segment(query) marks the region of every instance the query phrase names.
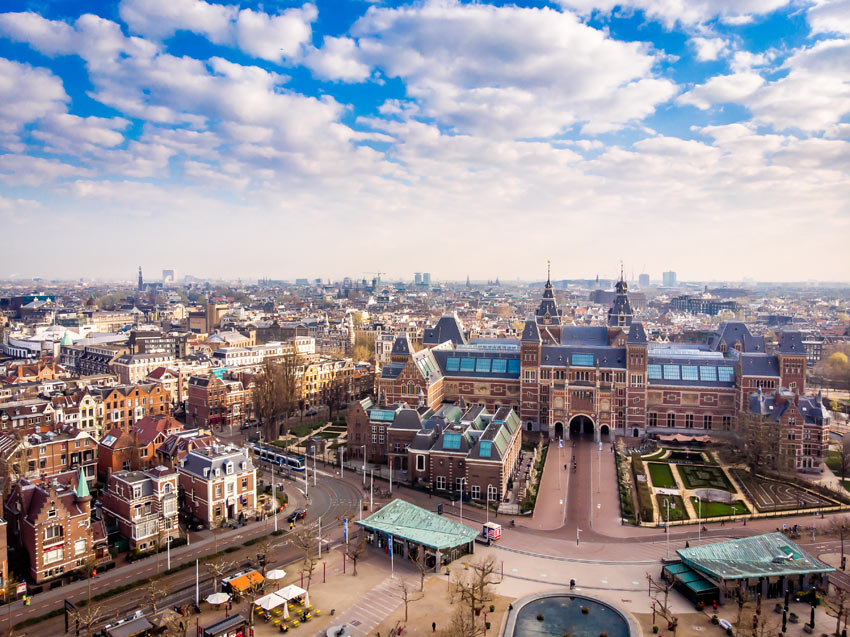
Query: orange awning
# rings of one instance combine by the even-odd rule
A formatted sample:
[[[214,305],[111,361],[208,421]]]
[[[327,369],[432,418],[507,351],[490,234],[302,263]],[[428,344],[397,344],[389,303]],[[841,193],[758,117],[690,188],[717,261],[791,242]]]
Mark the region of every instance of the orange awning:
[[[264,581],[264,577],[257,571],[251,571],[243,575],[228,582],[229,585],[234,592],[242,592],[256,587]]]

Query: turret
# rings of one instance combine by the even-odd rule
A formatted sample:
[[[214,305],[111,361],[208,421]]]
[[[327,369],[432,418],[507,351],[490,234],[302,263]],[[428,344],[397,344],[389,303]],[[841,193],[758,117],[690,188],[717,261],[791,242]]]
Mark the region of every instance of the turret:
[[[74,491],[75,495],[75,501],[79,508],[86,513],[90,513],[90,504],[92,498],[88,486],[86,478],[81,467],[79,471],[78,481]]]

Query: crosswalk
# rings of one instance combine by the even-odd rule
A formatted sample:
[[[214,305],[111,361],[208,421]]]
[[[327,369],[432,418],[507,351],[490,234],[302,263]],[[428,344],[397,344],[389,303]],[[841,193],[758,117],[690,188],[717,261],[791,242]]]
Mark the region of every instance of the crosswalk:
[[[346,624],[351,630],[353,635],[367,635],[401,605],[401,599],[397,593],[399,579],[390,577],[386,579],[362,597],[359,602],[339,616],[338,620],[332,621],[333,625]],[[324,631],[319,631],[317,637],[324,635]]]

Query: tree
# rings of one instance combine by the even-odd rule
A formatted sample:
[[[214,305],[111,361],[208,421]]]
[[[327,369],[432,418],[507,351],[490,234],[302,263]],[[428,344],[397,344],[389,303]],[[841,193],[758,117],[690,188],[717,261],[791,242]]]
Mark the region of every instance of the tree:
[[[837,621],[835,635],[841,635],[841,622],[843,618],[846,622],[850,613],[850,591],[844,588],[839,587],[834,581],[830,581],[829,593],[823,600],[829,614],[835,615]]]
[[[349,392],[349,384],[343,369],[333,371],[333,375],[326,385],[324,392],[328,409],[328,419],[332,421],[334,409],[345,400]]]
[[[262,576],[265,576],[269,557],[272,551],[273,546],[272,537],[270,536],[266,536],[256,544],[258,560]],[[274,493],[272,498],[275,498]]]
[[[264,439],[268,441],[276,440],[288,430],[287,420],[298,404],[299,392],[298,372],[300,365],[300,357],[294,351],[276,359],[266,361],[262,370],[255,379],[253,398],[254,413],[261,423]]]
[[[218,592],[218,583],[221,578],[235,567],[236,563],[229,560],[223,557],[220,557],[204,562],[204,568],[213,575],[213,592]]]
[[[841,551],[841,557],[843,561],[845,553],[845,539],[850,537],[850,519],[843,515],[838,515],[830,519],[829,523],[826,527],[826,531],[830,534],[837,535],[840,541]]]
[[[481,626],[476,624],[474,616],[470,617],[466,612],[464,608],[459,607],[455,612],[451,619],[449,626],[446,630],[441,631],[441,635],[448,637],[476,637],[485,634],[485,630],[481,628]]]
[[[850,468],[850,436],[846,435],[842,437],[841,444],[838,451],[841,475],[843,481],[846,477],[847,472]]]
[[[170,637],[187,637],[188,629],[189,628],[188,619],[182,615],[174,611],[170,611],[165,615],[163,619],[166,630],[165,633]]]
[[[157,607],[160,601],[168,595],[168,588],[161,580],[151,578],[143,588],[143,594],[145,602],[152,608],[152,613],[157,614]]]
[[[404,622],[408,622],[408,607],[410,603],[421,600],[425,595],[421,592],[412,590],[408,582],[402,578],[399,578],[396,583],[395,588],[394,595],[402,600],[404,607]]]
[[[86,637],[91,637],[96,634],[96,627],[106,622],[111,617],[103,605],[96,603],[90,603],[81,607],[77,607],[70,616],[78,628],[79,633]]]
[[[501,583],[501,577],[497,576],[495,562],[491,557],[479,562],[470,564],[471,576],[467,578],[462,577],[465,571],[461,571],[461,576],[455,579],[455,592],[462,602],[469,610],[469,615],[473,623],[477,612],[487,604],[492,601],[494,594],[491,586]]]
[[[431,570],[427,565],[424,559],[420,559],[419,551],[424,551],[424,547],[421,546],[409,552],[409,558],[419,571],[420,577],[420,591],[424,591],[424,583],[425,575]]]
[[[303,556],[301,571],[306,580],[306,584],[305,588],[309,590],[312,578],[318,559],[317,551],[319,542],[325,539],[312,533],[317,532],[309,528],[305,528],[291,534],[288,543],[301,551]]]
[[[346,557],[352,561],[352,576],[357,576],[357,561],[366,549],[365,539],[361,533],[356,538],[352,538],[346,548]]]
[[[668,628],[675,635],[678,624],[678,618],[673,612],[669,600],[669,592],[673,588],[673,584],[665,581],[657,581],[653,579],[651,575],[647,572],[647,577],[649,588],[649,596],[653,604],[654,611],[660,615],[668,624]]]
[[[374,332],[357,331],[355,335],[355,340],[352,351],[352,357],[357,361],[370,361],[374,360],[376,348],[376,336]]]

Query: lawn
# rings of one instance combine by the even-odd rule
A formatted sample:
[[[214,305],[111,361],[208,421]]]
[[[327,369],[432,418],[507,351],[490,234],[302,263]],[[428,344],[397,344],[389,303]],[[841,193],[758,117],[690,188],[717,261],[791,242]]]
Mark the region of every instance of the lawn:
[[[667,464],[663,463],[647,463],[648,468],[653,486],[657,488],[676,488],[677,486],[676,482],[672,473],[671,467]]]
[[[841,469],[840,452],[833,450],[828,450],[828,457],[825,463],[835,474],[840,476]]]
[[[693,465],[685,465],[679,464],[677,468],[686,488],[690,489],[711,488],[734,492],[735,490],[727,477],[721,468],[715,466]]]
[[[653,460],[659,460],[666,454],[668,450],[662,447],[648,455],[641,457],[645,462]]]
[[[290,428],[289,433],[297,437],[301,437],[305,436],[309,434],[313,431],[323,426],[326,423],[314,423],[312,424],[307,423],[299,425]]]
[[[323,438],[328,439],[338,438],[341,434],[338,432],[324,430],[324,431],[318,433],[317,436]]]
[[[677,495],[671,496],[658,494],[656,497],[659,510],[659,521],[664,522],[668,521],[667,512],[667,507],[665,503],[668,499],[671,503],[669,509],[669,522],[689,519],[688,515],[681,497]]]
[[[700,505],[697,504],[697,498],[692,496],[691,501],[692,505],[699,516],[704,518],[711,517],[718,517],[751,513],[746,504],[741,500],[737,500],[729,503],[702,501]]]

